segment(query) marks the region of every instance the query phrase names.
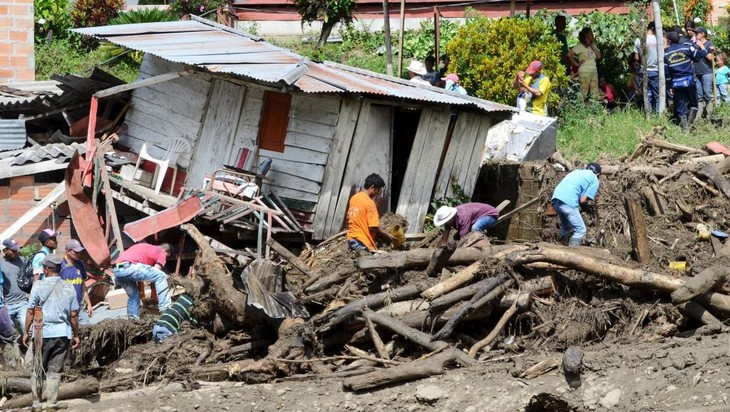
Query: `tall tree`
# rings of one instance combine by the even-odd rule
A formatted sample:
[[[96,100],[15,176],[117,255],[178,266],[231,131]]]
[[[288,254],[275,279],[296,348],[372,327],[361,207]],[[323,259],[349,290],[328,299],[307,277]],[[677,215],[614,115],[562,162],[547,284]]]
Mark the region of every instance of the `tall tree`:
[[[319,46],[325,43],[337,23],[350,24],[353,20],[353,12],[356,4],[356,0],[292,0],[298,13],[299,13],[302,19],[302,23],[309,23],[317,21],[322,21],[322,27],[317,44]]]

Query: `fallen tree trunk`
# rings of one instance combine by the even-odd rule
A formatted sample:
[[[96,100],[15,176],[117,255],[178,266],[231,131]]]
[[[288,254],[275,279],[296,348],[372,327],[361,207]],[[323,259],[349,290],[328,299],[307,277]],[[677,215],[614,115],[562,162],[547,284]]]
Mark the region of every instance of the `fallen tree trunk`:
[[[475,358],[478,352],[483,348],[491,344],[496,338],[509,320],[520,308],[520,301],[525,299],[517,299],[508,310],[504,312],[502,316],[491,332],[483,339],[474,344],[469,350],[469,356]],[[529,303],[529,294],[525,294],[525,295]]]
[[[348,390],[359,391],[375,388],[399,382],[421,379],[436,375],[441,375],[444,371],[445,367],[456,362],[457,357],[455,349],[447,349],[446,351],[425,359],[413,361],[408,363],[385,369],[377,370],[373,372],[348,378],[344,380],[343,387]]]
[[[195,274],[207,283],[207,291],[199,290],[186,292],[192,295],[196,302],[208,301],[210,305],[196,305],[195,318],[211,320],[217,312],[223,314],[236,324],[240,325],[244,323],[246,302],[247,295],[235,288],[232,275],[228,271],[208,242],[195,226],[187,224],[181,226],[199,246],[200,254],[194,266]],[[203,314],[201,308],[209,308]],[[209,298],[205,298],[209,293]]]
[[[546,262],[561,265],[571,269],[577,270],[629,286],[649,288],[666,293],[670,293],[685,285],[686,279],[676,278],[671,276],[642,270],[623,267],[586,256],[581,253],[583,248],[570,248],[541,243],[538,248],[524,252],[514,254],[508,259],[514,264],[522,264],[538,262]],[[730,296],[714,292],[708,292],[697,297],[698,301],[707,307],[723,313],[726,316],[730,315]]]
[[[0,387],[3,393],[31,393],[31,384],[30,378],[16,377],[8,377],[6,378],[0,378]]]
[[[319,274],[306,265],[304,262],[292,253],[282,245],[272,238],[269,238],[266,243],[280,256],[301,272],[306,275],[310,278],[317,277]]]
[[[441,341],[432,341],[430,335],[412,328],[400,321],[383,314],[376,313],[371,311],[364,312],[365,317],[370,319],[375,323],[386,328],[421,346],[431,351],[441,350],[445,348],[452,348],[447,342]],[[459,350],[455,351],[458,362],[465,366],[474,364],[475,360],[471,358]]]
[[[412,249],[414,250],[395,252],[373,256],[360,257],[355,264],[361,269],[402,269],[424,267],[428,265],[434,252],[434,249]],[[458,265],[468,265],[482,259],[492,257],[497,258],[501,258],[511,253],[528,249],[530,246],[518,245],[503,245],[499,246],[494,246],[484,249],[475,247],[457,248],[446,264],[451,266]]]
[[[327,331],[359,314],[363,309],[368,308],[372,310],[378,309],[386,305],[386,298],[392,302],[404,301],[420,295],[427,287],[427,283],[419,282],[410,285],[371,295],[353,302],[322,318],[316,323],[327,322],[319,328],[323,331]]]
[[[83,398],[98,392],[99,388],[99,381],[92,377],[88,377],[73,382],[61,384],[59,392],[59,400],[63,400],[79,398]],[[33,396],[30,392],[26,394],[9,400],[3,406],[4,409],[13,409],[31,406],[33,401]],[[47,399],[47,394],[44,390],[43,396],[43,400]]]
[[[449,241],[448,243],[441,248],[435,250],[432,255],[429,263],[425,271],[426,276],[431,277],[436,276],[446,264],[451,256],[457,248],[457,242],[453,241]]]
[[[730,263],[727,258],[720,258],[715,265],[705,269],[695,276],[689,279],[681,286],[671,293],[672,301],[676,304],[688,301],[706,293],[712,290],[716,287],[727,281],[730,276]]]
[[[730,198],[730,182],[722,176],[714,164],[707,164],[700,169],[696,172],[711,180],[720,191],[728,198]]]
[[[445,280],[429,288],[422,293],[422,297],[428,300],[432,300],[456,289],[462,285],[471,281],[478,273],[480,266],[480,262],[477,261]]]

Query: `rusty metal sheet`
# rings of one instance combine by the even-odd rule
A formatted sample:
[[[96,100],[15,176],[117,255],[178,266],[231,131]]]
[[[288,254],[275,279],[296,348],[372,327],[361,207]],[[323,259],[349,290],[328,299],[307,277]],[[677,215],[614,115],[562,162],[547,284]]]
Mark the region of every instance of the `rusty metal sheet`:
[[[187,222],[195,217],[203,210],[203,206],[200,200],[197,196],[191,196],[178,203],[174,206],[142,219],[129,223],[124,226],[124,232],[136,242],[138,242],[151,235],[166,229],[174,227]]]
[[[405,80],[330,62],[318,63],[305,61],[303,57],[284,49],[262,41],[257,37],[236,31],[195,17],[193,21],[152,23],[121,25],[76,29],[80,33],[94,36],[134,50],[139,50],[173,62],[197,66],[213,72],[228,73],[266,82],[292,84],[306,93],[355,93],[382,96],[429,103],[472,107],[485,112],[515,112],[516,108],[472,97],[459,95],[439,88],[418,85]]]

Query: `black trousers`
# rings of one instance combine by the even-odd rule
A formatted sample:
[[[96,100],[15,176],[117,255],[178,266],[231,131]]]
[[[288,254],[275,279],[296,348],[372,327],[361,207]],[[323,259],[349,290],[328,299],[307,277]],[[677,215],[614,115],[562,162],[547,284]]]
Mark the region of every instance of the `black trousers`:
[[[42,348],[42,358],[44,370],[48,373],[61,373],[70,347],[70,340],[65,337],[59,337],[55,338],[44,338]]]

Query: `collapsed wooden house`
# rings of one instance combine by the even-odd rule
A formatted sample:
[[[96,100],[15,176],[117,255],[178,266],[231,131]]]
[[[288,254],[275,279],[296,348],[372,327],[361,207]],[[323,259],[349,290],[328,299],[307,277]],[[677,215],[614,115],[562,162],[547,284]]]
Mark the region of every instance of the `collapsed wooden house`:
[[[75,31],[145,53],[137,88],[133,89],[131,106],[125,120],[128,129],[119,142],[137,152],[146,143],[151,154],[160,156],[169,140],[183,138],[191,148],[177,160],[177,181],[172,183],[169,174],[162,186],[175,194],[178,187],[201,188],[212,173],[226,165],[250,171],[269,158],[271,167],[263,182],[263,192],[272,191],[283,200],[314,239],[322,239],[342,230],[348,200],[370,173],[379,173],[389,186],[378,205],[381,213],[394,211],[408,218],[410,232],[421,231],[431,198],[449,196],[456,183],[470,196],[476,184],[488,130],[515,112],[511,107],[410,82],[330,62],[316,63],[253,36],[198,18],[189,21],[120,25],[79,29]]]

